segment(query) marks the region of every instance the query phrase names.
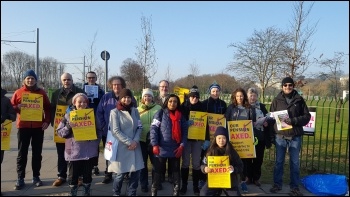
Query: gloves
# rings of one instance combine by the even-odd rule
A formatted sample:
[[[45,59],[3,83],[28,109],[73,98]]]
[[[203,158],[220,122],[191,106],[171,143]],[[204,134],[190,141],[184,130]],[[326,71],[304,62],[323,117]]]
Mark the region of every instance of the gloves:
[[[193,120],[189,120],[187,121],[188,127],[194,124],[194,121]]]
[[[211,141],[206,140],[205,141],[202,145],[202,149],[205,150],[207,150],[209,148],[210,142]]]
[[[285,123],[289,125],[292,125],[292,122],[290,118],[288,118],[284,120]]]
[[[183,146],[180,145],[176,150],[175,148],[174,154],[175,152],[175,157],[178,158],[180,158],[182,155],[183,150]]]
[[[157,145],[155,146],[153,146],[153,154],[155,155],[159,155],[160,153],[159,146]]]

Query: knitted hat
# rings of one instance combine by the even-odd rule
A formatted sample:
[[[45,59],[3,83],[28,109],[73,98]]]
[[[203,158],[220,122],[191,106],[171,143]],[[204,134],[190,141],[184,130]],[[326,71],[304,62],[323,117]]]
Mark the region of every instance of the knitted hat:
[[[127,96],[132,97],[132,93],[130,89],[124,88],[124,90],[123,88],[119,94],[119,99],[120,99]]]
[[[146,94],[151,96],[154,97],[153,92],[150,88],[145,88],[144,90],[143,88],[142,97],[143,98],[145,94],[146,96]]]
[[[281,83],[282,86],[287,83],[289,83],[293,84],[294,87],[294,80],[290,77],[285,77],[282,81],[282,85]]]
[[[220,135],[224,135],[226,138],[226,140],[229,140],[228,130],[224,127],[220,126],[219,125],[216,129],[216,130],[214,134],[214,138],[216,138],[216,136]]]
[[[199,95],[198,87],[194,85],[190,90],[189,97],[195,97],[200,98],[200,93]]]
[[[25,78],[29,76],[31,76],[35,78],[35,80],[37,80],[37,76],[34,71],[30,69],[31,70],[26,71],[24,74],[24,78]]]
[[[89,100],[86,94],[82,93],[76,93],[72,99],[72,104],[75,105],[75,100],[80,96],[84,97],[84,98],[88,104],[89,102]]]
[[[211,90],[211,89],[216,88],[220,91],[221,91],[221,89],[220,85],[215,82],[214,83],[210,85],[208,90],[210,94]]]

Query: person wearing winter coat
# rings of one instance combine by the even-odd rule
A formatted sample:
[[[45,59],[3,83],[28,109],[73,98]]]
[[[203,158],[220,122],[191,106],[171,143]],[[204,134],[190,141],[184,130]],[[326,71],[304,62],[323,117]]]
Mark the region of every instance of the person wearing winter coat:
[[[16,121],[16,112],[11,104],[11,102],[9,98],[5,96],[7,92],[6,90],[1,87],[1,132],[3,129],[3,123],[4,123],[6,119],[13,121]],[[1,163],[2,163],[4,156],[4,150],[1,150]]]
[[[25,177],[28,154],[29,144],[32,148],[32,166],[33,176],[32,183],[38,187],[43,185],[43,184],[40,178],[40,171],[42,163],[42,152],[44,136],[44,132],[48,127],[50,123],[50,102],[46,92],[41,88],[39,88],[37,83],[38,81],[37,76],[33,70],[29,70],[24,73],[24,77],[23,86],[15,91],[11,99],[11,103],[13,107],[17,113],[17,121],[16,125],[18,130],[17,136],[18,142],[17,171],[17,180],[14,189],[17,190],[21,190],[25,185],[24,179]],[[43,101],[43,113],[42,117],[40,121],[34,121],[22,120],[23,116],[21,115],[22,109],[28,107],[27,104],[22,103],[23,94],[28,93],[38,94],[42,97]]]
[[[199,187],[199,180],[201,173],[200,169],[201,161],[201,153],[202,149],[201,147],[204,141],[205,140],[193,139],[188,139],[182,156],[181,173],[181,177],[182,183],[180,191],[180,195],[185,195],[187,191],[187,187],[189,172],[190,163],[192,163],[192,175],[193,189],[194,195],[198,196],[200,192]],[[199,101],[200,97],[199,91],[197,86],[193,86],[190,90],[190,92],[187,99],[182,103],[181,107],[182,113],[187,121],[190,125],[194,123],[189,120],[190,111],[194,111],[203,112],[203,107],[201,101]]]
[[[214,134],[214,138],[211,142],[204,159],[203,160],[203,164],[201,165],[201,169],[203,173],[208,174],[210,171],[210,167],[208,167],[207,158],[209,156],[229,156],[229,166],[231,185],[230,189],[214,188],[209,188],[207,183],[203,186],[200,192],[200,196],[220,196],[223,190],[228,196],[240,196],[239,187],[238,189],[239,182],[238,178],[239,174],[243,171],[243,163],[238,154],[232,145],[229,140],[229,136],[228,131],[225,127],[218,126]]]
[[[295,196],[303,196],[299,189],[300,175],[300,160],[299,156],[301,148],[302,140],[302,136],[304,132],[303,127],[309,122],[311,115],[309,111],[305,101],[298,93],[294,88],[295,82],[291,77],[287,77],[282,80],[282,90],[273,100],[270,107],[270,112],[285,110],[289,111],[288,112],[289,118],[284,121],[289,125],[292,125],[293,128],[288,130],[278,131],[276,123],[274,127],[276,134],[276,140],[275,144],[276,152],[276,160],[275,162],[273,179],[274,183],[269,192],[276,193],[282,189],[283,180],[282,178],[284,169],[285,157],[288,148],[290,164],[290,195]]]
[[[116,138],[118,142],[116,160],[114,161],[110,161],[108,168],[108,172],[112,172],[117,173],[113,183],[113,195],[118,197],[121,193],[122,186],[125,175],[130,173],[129,177],[130,176],[127,189],[127,196],[136,196],[136,191],[137,191],[140,173],[140,170],[144,168],[144,164],[141,151],[140,140],[140,135],[142,131],[142,125],[139,113],[137,108],[133,107],[132,102],[133,97],[132,92],[128,89],[122,89],[119,94],[119,100],[117,104],[116,109],[111,110],[110,115],[110,131],[114,138]]]
[[[98,155],[98,150],[99,142],[101,138],[101,131],[97,121],[95,121],[96,131],[96,139],[80,141],[76,141],[73,131],[73,127],[78,127],[70,121],[70,112],[65,114],[65,115],[58,126],[56,131],[59,136],[66,139],[65,142],[65,153],[64,151],[65,160],[70,163],[69,168],[69,173],[72,176],[69,183],[71,196],[76,196],[78,189],[78,180],[80,175],[83,175],[83,196],[90,196],[90,190],[92,179],[92,174],[93,158]],[[88,97],[83,93],[77,93],[72,99],[72,103],[73,105],[71,111],[77,110],[88,109]]]
[[[173,196],[178,196],[180,188],[180,160],[185,146],[187,142],[188,128],[187,122],[181,112],[180,107],[180,100],[178,96],[174,94],[170,94],[165,100],[161,109],[155,114],[151,125],[150,136],[150,140],[153,147],[153,152],[155,157],[153,163],[155,171],[151,191],[151,196],[157,196],[158,187],[161,180],[161,175],[164,171],[164,162],[167,160],[172,163],[171,168],[172,173],[173,177]]]
[[[141,148],[144,164],[145,167],[141,170],[140,177],[141,191],[147,193],[148,191],[148,184],[149,186],[148,179],[148,156],[150,159],[151,163],[153,163],[153,153],[151,148],[150,150],[150,138],[149,140],[150,132],[150,128],[153,118],[154,114],[159,110],[161,109],[161,106],[157,104],[153,101],[153,93],[151,89],[149,88],[145,88],[142,93],[141,104],[138,108],[142,124],[142,132],[140,138],[140,142]],[[152,172],[153,174],[153,169]]]

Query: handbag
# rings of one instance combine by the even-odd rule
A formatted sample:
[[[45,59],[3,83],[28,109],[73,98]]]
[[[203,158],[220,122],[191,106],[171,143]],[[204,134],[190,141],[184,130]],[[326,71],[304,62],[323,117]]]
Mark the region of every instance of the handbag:
[[[118,140],[113,136],[111,131],[108,128],[106,142],[104,150],[104,158],[107,160],[112,161],[116,161],[117,154]]]

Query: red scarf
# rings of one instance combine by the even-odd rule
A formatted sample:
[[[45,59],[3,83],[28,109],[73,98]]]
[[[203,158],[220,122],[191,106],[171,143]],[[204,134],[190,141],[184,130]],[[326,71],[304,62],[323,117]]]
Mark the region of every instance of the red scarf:
[[[179,110],[175,110],[175,112],[174,114],[171,110],[170,112],[169,110],[170,118],[172,121],[172,139],[173,139],[178,143],[182,142],[181,141],[181,125],[180,127],[181,114]]]

